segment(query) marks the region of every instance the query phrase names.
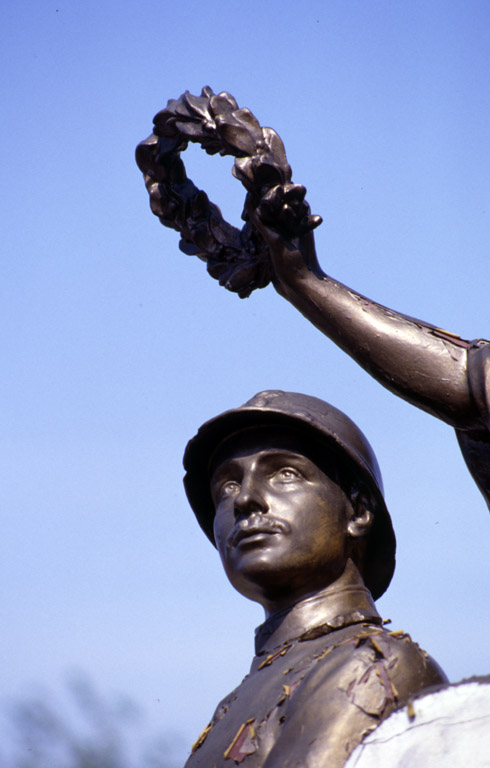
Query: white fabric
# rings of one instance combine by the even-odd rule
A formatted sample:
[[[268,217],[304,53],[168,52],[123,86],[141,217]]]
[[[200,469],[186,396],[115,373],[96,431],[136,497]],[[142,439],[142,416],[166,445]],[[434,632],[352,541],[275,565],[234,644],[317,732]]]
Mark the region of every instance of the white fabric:
[[[356,748],[345,765],[345,768],[490,768],[490,679],[486,678],[481,681],[472,681],[449,686],[416,699],[411,706],[396,711],[389,717]]]

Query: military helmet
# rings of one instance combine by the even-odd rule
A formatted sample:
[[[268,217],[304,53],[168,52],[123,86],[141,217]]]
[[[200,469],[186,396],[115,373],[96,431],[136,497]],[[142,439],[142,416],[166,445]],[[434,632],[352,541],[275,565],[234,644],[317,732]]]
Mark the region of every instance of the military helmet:
[[[229,410],[204,423],[187,445],[184,457],[185,478],[184,483],[189,502],[203,531],[215,546],[213,527],[215,511],[210,491],[210,461],[218,446],[226,439],[243,430],[260,426],[289,426],[323,445],[326,451],[333,449],[336,455],[342,457],[352,472],[363,479],[371,489],[375,502],[373,523],[368,535],[363,567],[363,577],[375,600],[386,591],[394,572],[396,542],[391,520],[384,499],[381,473],[373,450],[361,430],[342,412],[326,402],[315,397],[278,390],[267,390],[259,393],[240,407]]]

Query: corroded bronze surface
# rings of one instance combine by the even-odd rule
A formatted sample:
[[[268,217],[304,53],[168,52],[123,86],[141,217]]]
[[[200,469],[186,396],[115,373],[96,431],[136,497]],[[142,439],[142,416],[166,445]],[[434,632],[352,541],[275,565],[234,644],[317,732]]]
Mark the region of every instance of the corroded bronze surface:
[[[195,745],[186,767],[233,766],[230,758],[248,768],[291,768],[298,766],[340,768],[358,743],[400,704],[422,687],[439,683],[443,679],[436,665],[404,633],[392,634],[379,627],[375,618],[350,624],[348,618],[334,630],[325,622],[309,640],[283,633],[277,637],[278,645],[262,646],[252,662],[250,673],[241,684],[220,703],[209,725]],[[319,595],[317,622],[323,620]]]
[[[398,706],[425,687],[446,681],[443,671],[403,632],[389,632],[383,625],[366,584],[379,596],[388,585],[394,566],[395,542],[390,517],[384,502],[381,477],[374,453],[364,435],[344,414],[319,399],[280,391],[261,392],[240,408],[231,410],[205,423],[187,447],[185,458],[187,494],[202,528],[217,547],[228,579],[239,592],[263,605],[267,619],[256,632],[256,654],[246,679],[219,704],[213,717],[195,743],[186,768],[218,768],[243,762],[248,768],[285,768],[297,766],[341,768],[358,742]]]

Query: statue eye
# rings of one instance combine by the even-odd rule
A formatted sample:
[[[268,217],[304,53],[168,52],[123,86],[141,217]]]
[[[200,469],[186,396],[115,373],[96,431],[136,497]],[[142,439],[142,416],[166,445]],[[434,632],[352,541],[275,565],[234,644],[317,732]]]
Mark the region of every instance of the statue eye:
[[[220,490],[221,494],[226,496],[235,494],[239,491],[240,487],[238,482],[230,480],[223,483]]]
[[[299,471],[293,468],[289,467],[284,467],[276,472],[276,478],[282,482],[286,483],[293,482],[297,480],[301,479],[302,475]]]

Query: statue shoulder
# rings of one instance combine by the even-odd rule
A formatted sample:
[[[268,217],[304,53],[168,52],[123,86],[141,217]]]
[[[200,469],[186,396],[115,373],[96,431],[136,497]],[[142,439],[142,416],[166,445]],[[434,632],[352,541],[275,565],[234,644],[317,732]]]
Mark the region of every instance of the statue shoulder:
[[[447,678],[438,664],[404,631],[389,631],[374,625],[357,625],[349,628],[339,641],[318,657],[319,661],[304,681],[302,701],[317,699],[318,703],[325,696],[335,690],[337,695],[374,717],[382,717],[420,691],[425,688],[447,682]]]
[[[372,637],[371,642],[378,655],[378,661],[386,671],[395,694],[397,704],[401,704],[424,688],[449,682],[447,677],[437,662],[411,638],[409,634],[401,630],[390,631],[384,630],[380,634]]]
[[[282,711],[281,732],[264,768],[292,768],[297,765],[327,765],[331,768],[340,768],[357,744],[386,717],[424,688],[446,682],[446,677],[439,667],[405,632],[390,632],[375,625],[364,624],[347,627],[324,638],[323,649],[321,638],[314,640],[308,653],[308,661],[296,685],[288,686]]]

